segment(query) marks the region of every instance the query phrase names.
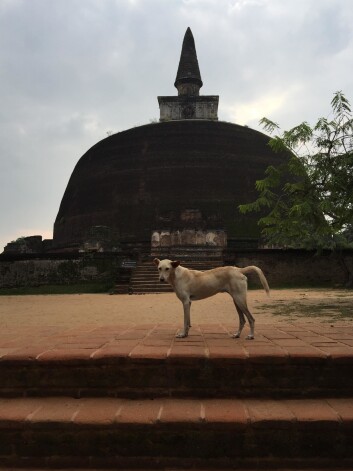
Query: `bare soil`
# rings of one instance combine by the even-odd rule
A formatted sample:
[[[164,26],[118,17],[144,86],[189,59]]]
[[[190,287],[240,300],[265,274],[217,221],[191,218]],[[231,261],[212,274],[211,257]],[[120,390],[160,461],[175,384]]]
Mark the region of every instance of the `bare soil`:
[[[67,327],[73,327],[85,324],[107,325],[165,323],[182,324],[182,307],[180,302],[172,292],[167,294],[129,295],[85,294],[66,295],[4,296],[0,297],[0,326],[4,327],[45,325]],[[283,290],[272,290],[269,298],[263,290],[251,290],[248,294],[248,305],[258,324],[275,323],[285,321],[307,323],[328,322],[332,323],[341,322],[353,323],[353,291],[345,290],[310,289],[287,289]],[[228,294],[219,294],[211,298],[193,303],[191,311],[192,322],[197,324],[208,323],[227,323],[238,322],[233,302]]]

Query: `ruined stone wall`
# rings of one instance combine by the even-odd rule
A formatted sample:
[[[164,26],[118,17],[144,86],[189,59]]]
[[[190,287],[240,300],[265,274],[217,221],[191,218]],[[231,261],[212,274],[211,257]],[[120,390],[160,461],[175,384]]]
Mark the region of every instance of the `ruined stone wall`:
[[[0,260],[0,288],[30,287],[44,285],[56,285],[73,284],[95,282],[113,282],[119,278],[119,272],[122,261],[122,257],[109,255],[107,256],[100,256],[82,257],[62,259],[41,258],[9,260],[4,259]]]
[[[264,250],[243,251],[229,250],[225,254],[225,260],[226,264],[242,267],[253,265],[260,267],[264,272],[270,284],[278,286],[303,286],[307,285],[318,286],[322,285],[335,286],[340,286],[345,283],[347,275],[343,266],[339,259],[339,255],[329,251],[325,251],[319,255],[315,251],[295,250],[284,250],[268,249]],[[353,271],[353,250],[345,250],[342,255],[346,263]],[[255,280],[256,277],[251,275],[249,280],[254,287],[259,282]]]
[[[31,257],[12,259],[0,257],[0,288],[4,288],[58,284],[69,284],[93,282],[114,282],[119,280],[123,270],[122,265],[127,256],[106,253],[100,254],[53,257],[55,256]],[[223,253],[225,264],[243,267],[251,265],[259,266],[264,272],[271,286],[323,286],[342,286],[346,280],[347,275],[337,255],[327,251],[318,256],[313,252],[301,250],[247,250],[237,251],[233,249],[225,249]],[[353,251],[346,250],[343,254],[345,261],[353,272]],[[259,286],[259,281],[252,274],[249,278],[250,286]],[[146,260],[152,259],[150,253],[145,256]],[[213,255],[208,254],[209,259]],[[193,253],[195,259],[195,249]]]

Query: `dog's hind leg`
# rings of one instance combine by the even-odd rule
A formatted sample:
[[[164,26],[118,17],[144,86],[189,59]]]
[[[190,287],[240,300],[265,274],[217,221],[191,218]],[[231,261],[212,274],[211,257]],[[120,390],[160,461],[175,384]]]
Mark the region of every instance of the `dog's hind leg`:
[[[184,329],[177,334],[176,337],[179,338],[184,338],[188,336],[188,333],[190,325],[190,309],[191,303],[188,299],[188,301],[183,302],[184,314]]]
[[[241,308],[244,314],[248,320],[250,327],[250,332],[248,336],[245,338],[248,340],[253,340],[254,338],[254,334],[255,320],[254,318],[248,309],[246,305],[242,308],[241,306]]]
[[[246,321],[243,313],[239,308],[236,303],[234,299],[233,299],[239,318],[239,328],[237,332],[232,335],[233,338],[239,338],[244,327]]]
[[[247,319],[249,323],[250,329],[250,334],[245,338],[249,340],[255,339],[254,338],[254,334],[255,320],[254,318],[250,312],[247,306],[246,297],[243,296],[238,294],[236,297],[233,297],[235,303],[238,311],[238,308]]]

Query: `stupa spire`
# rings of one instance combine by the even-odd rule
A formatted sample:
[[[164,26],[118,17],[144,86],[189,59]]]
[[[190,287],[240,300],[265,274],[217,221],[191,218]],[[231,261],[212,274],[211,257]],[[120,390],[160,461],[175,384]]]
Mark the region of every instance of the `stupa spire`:
[[[196,52],[194,39],[190,28],[188,26],[184,38],[176,79],[174,84],[178,91],[178,96],[159,96],[158,99],[160,110],[160,121],[172,121],[188,119],[193,119],[218,120],[218,105],[219,97],[216,95],[200,96],[199,91],[203,84],[200,73]]]
[[[188,26],[184,37],[180,59],[176,79],[174,84],[178,91],[178,95],[199,95],[199,90],[203,84],[200,73],[197,57],[194,38],[190,28]]]

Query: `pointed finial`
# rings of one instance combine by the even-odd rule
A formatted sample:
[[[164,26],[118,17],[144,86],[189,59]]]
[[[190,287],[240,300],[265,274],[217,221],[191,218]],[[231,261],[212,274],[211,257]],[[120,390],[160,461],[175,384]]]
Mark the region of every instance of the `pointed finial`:
[[[194,39],[190,27],[188,27],[185,34],[176,78],[174,85],[178,89],[179,95],[199,95],[199,90],[203,84],[201,78],[197,57]]]

